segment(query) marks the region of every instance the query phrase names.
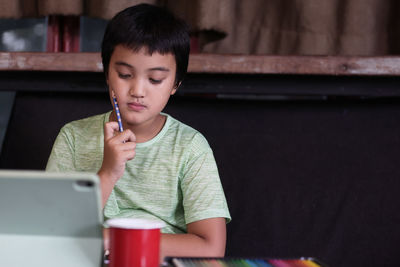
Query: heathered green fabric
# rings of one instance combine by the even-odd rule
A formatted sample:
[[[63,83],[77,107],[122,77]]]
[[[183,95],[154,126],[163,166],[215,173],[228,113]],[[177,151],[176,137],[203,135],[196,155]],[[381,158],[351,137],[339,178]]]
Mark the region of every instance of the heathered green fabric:
[[[197,131],[166,114],[167,118],[165,125],[157,136],[147,142],[137,144],[135,158],[127,163],[124,174],[116,184],[104,208],[104,216],[105,220],[118,217],[148,218],[165,221],[166,226],[161,232],[168,233],[186,233],[186,224],[208,218],[223,217],[230,221],[230,216],[213,154],[205,138]],[[97,172],[102,165],[104,133],[103,126],[109,119],[110,112],[66,124],[60,131],[54,145],[46,167],[47,171],[67,172],[76,171]]]

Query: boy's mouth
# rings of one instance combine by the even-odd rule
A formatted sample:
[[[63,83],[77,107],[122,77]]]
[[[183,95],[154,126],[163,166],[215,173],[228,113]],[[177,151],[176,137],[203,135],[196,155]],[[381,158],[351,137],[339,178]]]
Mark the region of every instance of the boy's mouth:
[[[135,102],[129,102],[128,105],[129,109],[136,111],[140,111],[145,109],[146,107],[145,105]]]

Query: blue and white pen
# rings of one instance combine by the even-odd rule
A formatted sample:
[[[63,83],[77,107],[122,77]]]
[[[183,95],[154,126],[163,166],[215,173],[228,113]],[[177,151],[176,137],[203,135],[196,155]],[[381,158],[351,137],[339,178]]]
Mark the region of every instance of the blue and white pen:
[[[116,114],[119,127],[119,131],[122,132],[123,132],[123,127],[122,123],[121,116],[117,102],[116,97],[114,91],[113,93],[113,98],[114,106]]]

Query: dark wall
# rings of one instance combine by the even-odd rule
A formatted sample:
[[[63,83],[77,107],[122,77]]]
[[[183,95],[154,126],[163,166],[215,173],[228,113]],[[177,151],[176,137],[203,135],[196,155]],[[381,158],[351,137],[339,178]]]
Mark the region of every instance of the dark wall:
[[[400,240],[400,152],[400,98],[366,99],[358,98],[321,98],[317,100],[252,100],[177,96],[172,98],[165,111],[202,132],[213,148],[233,220],[228,226],[227,256],[291,257],[308,256],[317,257],[332,266],[395,266]],[[55,138],[61,126],[72,120],[107,111],[111,108],[106,93],[74,93],[18,92],[0,160],[0,168],[25,169],[43,169]]]

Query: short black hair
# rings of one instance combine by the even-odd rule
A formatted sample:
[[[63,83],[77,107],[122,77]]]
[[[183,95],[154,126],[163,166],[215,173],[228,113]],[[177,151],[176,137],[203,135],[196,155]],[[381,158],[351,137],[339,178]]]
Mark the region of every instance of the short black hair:
[[[131,49],[136,52],[145,47],[151,55],[155,52],[162,54],[172,53],[175,57],[176,63],[176,77],[175,82],[177,86],[182,82],[187,72],[190,47],[189,27],[184,21],[176,17],[166,9],[152,5],[146,4],[140,4],[125,9],[116,14],[109,22],[106,28],[102,43],[102,51],[101,53],[104,72],[107,79],[110,60],[116,46],[122,45]]]

